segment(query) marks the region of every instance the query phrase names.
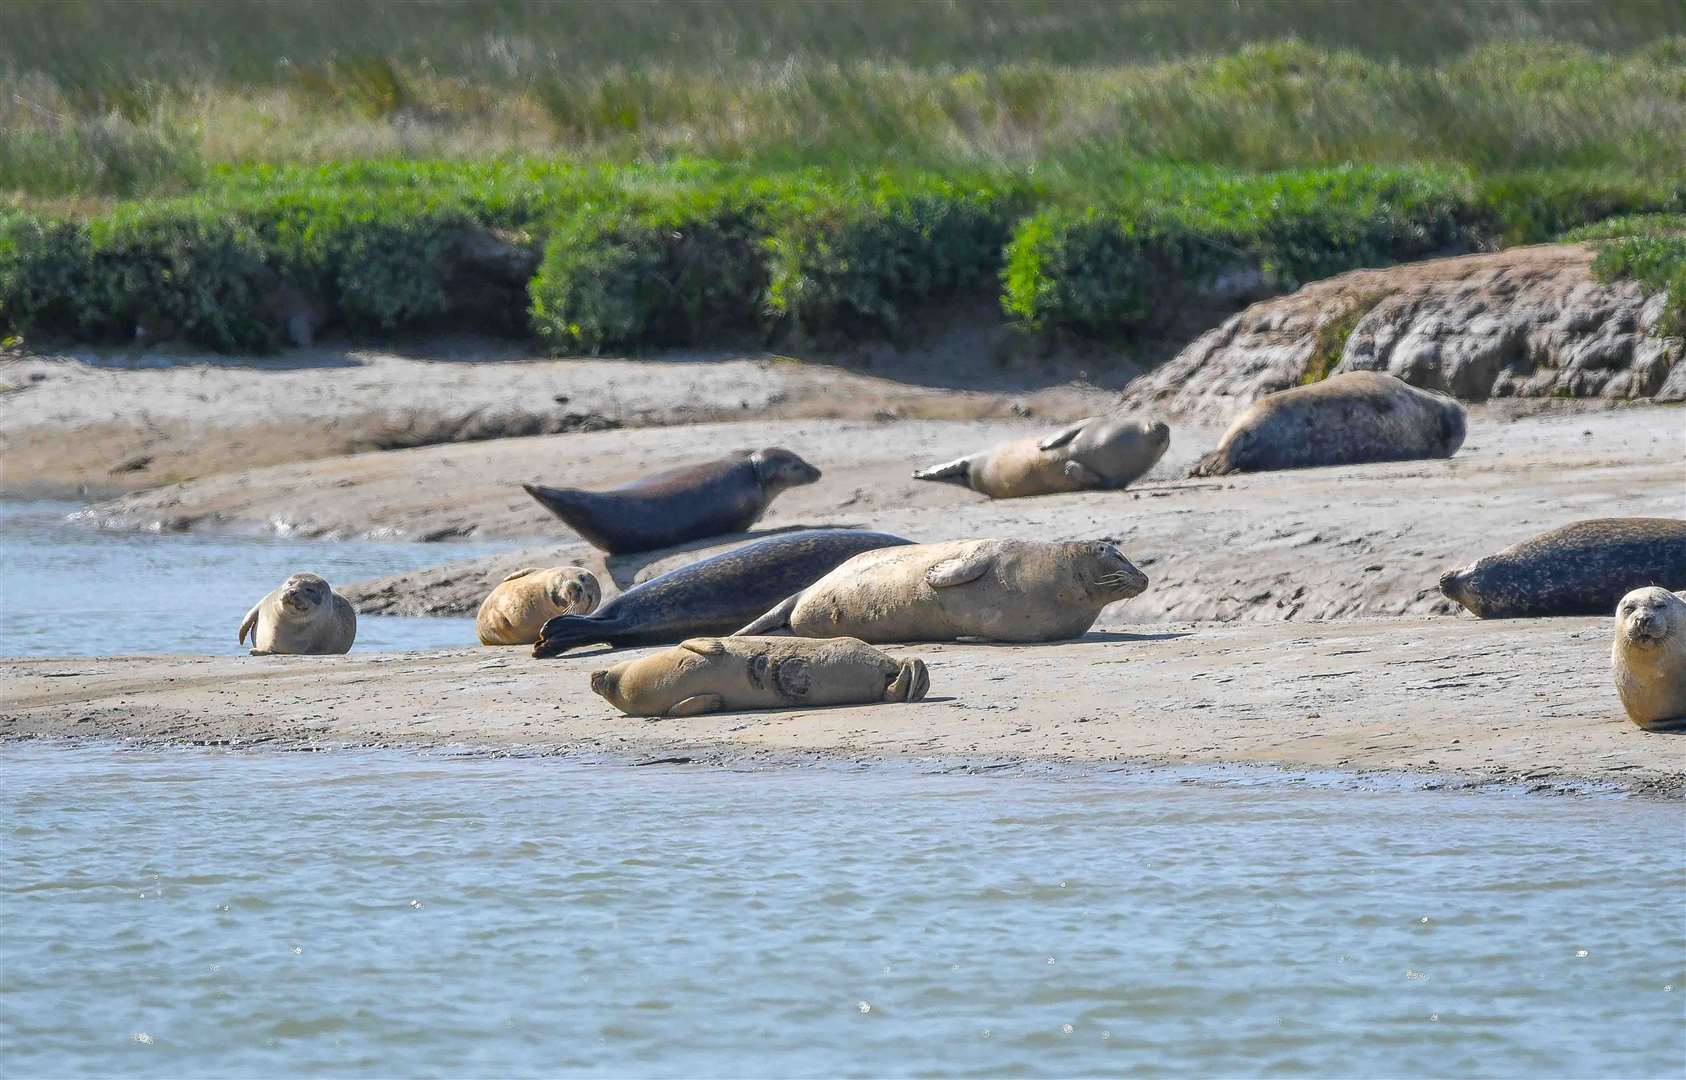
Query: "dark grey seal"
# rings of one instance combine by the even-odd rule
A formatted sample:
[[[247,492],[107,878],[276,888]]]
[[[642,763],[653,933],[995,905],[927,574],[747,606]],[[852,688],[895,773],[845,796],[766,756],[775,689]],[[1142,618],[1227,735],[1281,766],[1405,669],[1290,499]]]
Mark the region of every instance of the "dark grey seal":
[[[1216,450],[1202,458],[1189,475],[1199,476],[1416,459],[1450,457],[1461,445],[1465,435],[1465,410],[1452,398],[1416,388],[1390,375],[1375,372],[1351,372],[1330,377],[1318,383],[1266,395],[1239,416],[1225,434]]]
[[[744,531],[756,522],[776,496],[788,488],[814,483],[822,473],[796,454],[779,447],[740,452],[714,461],[655,474],[619,488],[600,492],[522,484],[527,493],[591,544],[613,555],[653,550],[714,536]]]
[[[1612,614],[1625,594],[1653,584],[1669,591],[1686,589],[1686,521],[1664,518],[1613,518],[1582,521],[1540,534],[1440,576],[1440,591],[1480,618],[1508,618]]]
[[[803,590],[852,557],[865,551],[912,543],[907,539],[877,532],[838,529],[810,531],[766,539],[669,572],[624,592],[589,616],[560,615],[545,622],[532,654],[538,658],[553,657],[575,647],[604,643],[617,647],[650,644],[674,644],[691,637],[728,635],[792,595]]]

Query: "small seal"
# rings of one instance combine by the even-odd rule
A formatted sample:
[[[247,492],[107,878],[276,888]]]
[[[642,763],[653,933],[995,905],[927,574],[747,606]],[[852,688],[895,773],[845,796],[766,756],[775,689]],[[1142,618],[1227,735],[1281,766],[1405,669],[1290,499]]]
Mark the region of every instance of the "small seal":
[[[1086,633],[1107,604],[1141,594],[1149,579],[1109,542],[1045,542],[985,539],[909,546],[859,554],[737,632],[739,636],[789,631],[800,637],[853,637],[876,643],[976,639],[1009,642],[1039,642],[1074,638]]]
[[[553,617],[563,614],[589,614],[597,608],[601,598],[600,584],[594,574],[579,566],[560,566],[547,569],[525,568],[515,571],[503,579],[484,600],[477,613],[476,628],[480,643],[487,645],[523,645],[535,642],[544,623]]]
[[[1216,450],[1202,458],[1191,471],[1191,476],[1214,476],[1236,473],[1417,459],[1451,457],[1462,444],[1465,433],[1465,411],[1449,396],[1421,390],[1385,373],[1360,371],[1335,375],[1314,384],[1266,395],[1241,414],[1228,429]]]
[[[1609,614],[1627,592],[1653,584],[1671,590],[1686,589],[1686,521],[1663,518],[1613,518],[1583,520],[1533,537],[1440,576],[1439,591],[1480,618],[1500,618]]]
[[[619,488],[600,492],[522,484],[527,493],[591,544],[613,555],[654,550],[712,536],[744,531],[760,519],[773,499],[788,488],[815,483],[822,473],[788,449],[768,448],[754,451],[742,451],[714,461],[656,474]]]
[[[249,633],[252,639],[251,655],[281,654],[308,655],[344,654],[352,647],[356,632],[356,611],[344,597],[332,591],[327,581],[313,573],[296,573],[257,603],[246,615],[239,628],[238,642],[244,643]]]
[[[1628,592],[1617,606],[1612,655],[1612,668],[1618,693],[1629,719],[1645,730],[1677,730],[1686,728],[1686,593],[1674,593],[1659,587],[1649,587]]]
[[[882,547],[910,544],[908,540],[884,533],[841,529],[808,531],[771,537],[680,568],[630,588],[589,616],[560,615],[544,623],[532,654],[538,658],[554,657],[575,647],[603,643],[618,647],[632,645],[673,644],[693,636],[729,633],[782,599],[811,584],[854,555]]]
[[[821,641],[793,638],[749,637],[687,639],[677,647],[621,663],[590,675],[591,689],[630,716],[677,717],[713,712],[919,701],[930,688],[926,665],[919,659],[898,661],[856,639],[838,638]]]
[[[1168,426],[1158,421],[1089,417],[1047,436],[1019,439],[942,464],[914,472],[914,479],[956,483],[995,499],[1080,491],[1121,489],[1148,472],[1164,454],[1171,440]]]

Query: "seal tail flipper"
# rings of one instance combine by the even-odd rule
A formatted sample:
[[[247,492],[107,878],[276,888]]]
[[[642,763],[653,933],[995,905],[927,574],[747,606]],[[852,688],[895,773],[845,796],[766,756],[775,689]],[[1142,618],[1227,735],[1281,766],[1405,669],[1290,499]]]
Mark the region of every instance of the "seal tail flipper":
[[[609,641],[603,621],[589,617],[572,615],[558,615],[546,621],[541,628],[531,654],[536,658],[552,658],[574,648]]]
[[[561,489],[546,487],[541,485],[522,483],[523,489],[541,505],[555,516],[572,525],[572,516],[575,511],[574,492],[570,489]]]
[[[968,486],[970,456],[912,472],[913,479],[953,483]]]
[[[929,688],[929,679],[927,667],[922,660],[915,658],[902,663],[896,675],[886,689],[885,700],[891,702],[913,702],[921,700],[926,696]]]
[[[245,616],[240,626],[237,643],[244,644],[248,634],[252,636],[252,644],[256,645],[256,627],[261,606],[261,602],[254,606]]]
[[[803,594],[799,592],[788,598],[759,618],[737,631],[732,636],[746,636],[772,634],[781,630],[790,631],[789,621],[790,617]]]

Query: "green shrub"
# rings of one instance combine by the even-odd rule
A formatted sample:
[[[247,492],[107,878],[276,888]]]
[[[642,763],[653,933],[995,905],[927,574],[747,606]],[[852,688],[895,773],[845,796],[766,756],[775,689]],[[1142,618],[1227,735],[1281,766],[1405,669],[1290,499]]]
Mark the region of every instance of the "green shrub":
[[[93,281],[91,246],[85,229],[80,223],[16,212],[0,213],[0,339],[41,334],[95,338],[105,336],[108,327],[88,320],[90,313],[84,305]]]
[[[1672,234],[1635,235],[1615,238],[1602,243],[1593,265],[1594,273],[1607,282],[1621,277],[1634,279],[1649,291],[1667,291],[1663,315],[1653,330],[1660,336],[1686,336],[1686,233],[1677,232]]]
[[[1646,181],[1627,175],[1577,171],[1534,172],[1487,177],[1480,186],[1477,211],[1484,235],[1502,245],[1545,242],[1574,228],[1616,216],[1642,213],[1686,211],[1686,179],[1661,182]]]
[[[965,186],[928,180],[904,187],[887,177],[877,177],[870,186],[856,185],[783,204],[781,225],[771,241],[772,261],[766,307],[793,332],[812,334],[846,331],[891,332],[897,327],[899,314],[931,301],[990,284],[999,277],[1003,247],[1010,234],[1016,200],[1000,190],[982,185]]]
[[[1579,242],[1637,236],[1662,236],[1686,234],[1686,214],[1652,213],[1619,215],[1569,230],[1558,238],[1561,242]]]
[[[638,206],[587,204],[552,231],[539,271],[530,286],[532,329],[553,349],[597,353],[607,349],[700,344],[720,336],[739,336],[758,325],[758,305],[767,281],[765,225],[758,203],[735,190],[685,191]]]

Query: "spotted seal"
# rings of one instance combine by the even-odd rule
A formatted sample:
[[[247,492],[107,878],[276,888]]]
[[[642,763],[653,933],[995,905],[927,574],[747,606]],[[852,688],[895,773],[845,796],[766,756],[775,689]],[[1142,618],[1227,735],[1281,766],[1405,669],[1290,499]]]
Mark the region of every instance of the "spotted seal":
[[[1670,590],[1686,589],[1686,521],[1664,518],[1611,518],[1586,520],[1545,532],[1441,575],[1439,591],[1482,619],[1609,614],[1627,592],[1653,584]]]
[[[601,643],[616,646],[675,643],[692,636],[729,633],[793,592],[802,590],[854,555],[879,548],[912,543],[904,538],[882,533],[840,529],[808,531],[771,537],[671,571],[627,590],[589,616],[560,615],[544,623],[532,654],[540,658],[556,656],[572,648]]]
[[[741,451],[714,461],[659,473],[605,492],[522,484],[532,497],[591,544],[613,555],[658,549],[708,537],[748,530],[764,513],[773,499],[787,489],[817,482],[822,472],[794,453],[777,447],[751,451]]]
[[[1618,694],[1629,719],[1646,730],[1678,730],[1686,727],[1686,593],[1674,593],[1658,587],[1648,587],[1625,594],[1616,608],[1616,621],[1612,647],[1612,669]]]
[[[590,688],[628,715],[681,717],[711,712],[919,701],[928,693],[929,675],[921,659],[898,661],[854,638],[836,638],[823,641],[783,637],[710,637],[685,640],[678,647],[623,662],[590,675]]]
[[[303,572],[294,574],[250,609],[241,623],[237,640],[243,644],[250,633],[252,641],[251,655],[282,654],[307,655],[345,654],[352,647],[356,633],[356,612],[348,600],[332,590],[328,582],[314,573]]]
[[[487,645],[521,645],[536,642],[541,626],[549,619],[562,614],[589,614],[597,608],[601,598],[601,588],[595,575],[579,566],[559,566],[546,569],[528,567],[517,570],[507,576],[487,595],[477,612],[476,629],[480,643]]]
[[[1416,459],[1452,457],[1465,437],[1465,412],[1455,399],[1416,388],[1392,376],[1381,372],[1359,371],[1335,375],[1316,383],[1267,395],[1242,413],[1223,436],[1217,449],[1201,459],[1190,473],[1199,476]]]
[[[1106,605],[1141,594],[1149,580],[1111,543],[983,539],[908,546],[857,555],[739,631],[739,636],[787,631],[803,637],[855,637],[872,643],[977,639],[1010,642],[1038,642],[1075,638],[1087,632]]]
[[[1163,422],[1121,418],[1089,417],[1046,436],[1020,439],[912,473],[915,479],[959,484],[993,498],[1010,498],[1079,491],[1121,489],[1148,472],[1163,455],[1170,443],[1170,429]]]

